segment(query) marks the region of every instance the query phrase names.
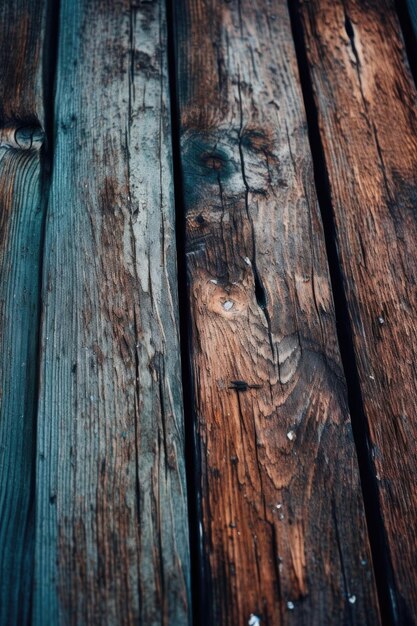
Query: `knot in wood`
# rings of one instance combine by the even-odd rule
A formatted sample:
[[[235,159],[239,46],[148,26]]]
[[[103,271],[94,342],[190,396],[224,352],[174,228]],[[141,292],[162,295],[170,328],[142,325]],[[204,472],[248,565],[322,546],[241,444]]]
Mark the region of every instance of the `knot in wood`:
[[[0,132],[0,145],[3,147],[7,147],[26,151],[31,150],[39,150],[44,142],[45,134],[42,128],[39,124],[25,124],[20,126],[12,125],[8,125],[2,128]]]
[[[202,305],[208,308],[208,310],[226,319],[230,319],[240,315],[247,309],[249,302],[250,294],[242,283],[232,283],[224,282],[220,279],[204,273],[202,273],[199,282],[199,289],[195,283],[195,291],[199,293],[199,297]]]
[[[203,153],[201,156],[201,160],[208,169],[219,171],[225,166],[225,162],[224,158],[217,154],[213,153]]]

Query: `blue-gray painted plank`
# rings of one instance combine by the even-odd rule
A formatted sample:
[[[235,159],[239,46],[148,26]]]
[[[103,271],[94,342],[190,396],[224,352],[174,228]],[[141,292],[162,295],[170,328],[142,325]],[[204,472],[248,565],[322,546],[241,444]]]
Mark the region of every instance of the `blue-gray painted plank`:
[[[166,61],[165,1],[131,3],[127,0],[63,0],[61,8],[55,113],[56,145],[45,241],[41,382],[38,422],[36,567],[33,622],[37,625],[63,623],[114,624],[188,624],[189,615],[189,561],[182,402],[177,310],[173,183],[171,169],[169,97]]]

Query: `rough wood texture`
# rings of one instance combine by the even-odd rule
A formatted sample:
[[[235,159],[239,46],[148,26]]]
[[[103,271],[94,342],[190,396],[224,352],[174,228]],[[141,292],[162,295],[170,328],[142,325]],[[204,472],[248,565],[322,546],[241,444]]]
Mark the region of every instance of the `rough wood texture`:
[[[36,373],[39,315],[39,280],[43,215],[41,200],[41,147],[44,135],[39,124],[43,124],[42,54],[45,20],[44,2],[20,0],[12,3],[2,2],[0,8],[0,188],[0,624],[27,624],[31,593],[31,580],[33,565],[33,469],[34,424],[36,409]]]
[[[416,568],[417,470],[416,441],[417,388],[416,383],[417,337],[416,315],[417,305],[417,223],[416,219],[417,197],[417,101],[415,88],[409,71],[393,2],[389,0],[375,2],[315,0],[301,4],[307,51],[330,184],[337,238],[360,378],[361,392],[369,427],[372,454],[394,578],[390,595],[398,624],[417,623],[417,572]]]
[[[127,0],[63,0],[61,8],[55,115],[56,146],[45,243],[43,331],[37,457],[37,518],[35,564],[34,624],[176,624],[187,624],[190,604],[187,509],[185,483],[183,421],[178,338],[174,218],[164,1],[131,3]]]
[[[379,624],[379,620],[354,449],[338,348],[322,229],[314,186],[302,99],[286,3],[242,0],[236,3],[196,0],[175,3],[178,90],[181,120],[182,169],[186,216],[186,247],[192,331],[192,350],[198,447],[201,460],[201,497],[203,613],[200,620],[205,624],[319,624]]]

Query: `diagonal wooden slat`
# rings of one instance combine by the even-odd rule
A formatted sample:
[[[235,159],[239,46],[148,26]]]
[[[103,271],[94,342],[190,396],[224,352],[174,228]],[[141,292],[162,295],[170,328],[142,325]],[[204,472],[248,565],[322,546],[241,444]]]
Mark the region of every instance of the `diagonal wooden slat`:
[[[321,221],[318,208],[295,52],[286,2],[262,0],[221,3],[214,0],[183,0],[174,4],[182,175],[185,211],[185,237],[191,329],[191,349],[200,495],[202,608],[200,619],[202,624],[267,624],[271,625],[378,624],[379,620],[356,457],[346,399],[346,389],[337,343],[334,311]]]
[[[46,228],[39,412],[38,416],[34,624],[187,624],[190,610],[190,584],[181,381],[177,316],[178,312],[169,100],[167,71],[165,2],[130,2],[126,0],[63,0],[61,5],[55,110],[56,145]]]
[[[417,93],[409,70],[394,3],[390,0],[376,2],[315,0],[300,3],[300,14],[304,28],[306,48],[329,181],[336,236],[359,376],[361,396],[369,430],[369,445],[385,530],[388,560],[392,566],[381,575],[387,575],[393,622],[397,624],[417,624],[416,534],[417,498],[415,486],[417,478],[416,429],[417,396],[416,373],[417,347],[416,317],[417,301],[417,220]]]

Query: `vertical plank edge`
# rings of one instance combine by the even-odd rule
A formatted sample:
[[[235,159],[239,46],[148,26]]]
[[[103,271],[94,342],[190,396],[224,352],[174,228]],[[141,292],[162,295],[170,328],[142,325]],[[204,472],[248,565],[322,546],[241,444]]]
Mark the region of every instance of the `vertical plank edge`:
[[[186,255],[186,231],[184,191],[182,183],[179,98],[177,80],[176,64],[178,56],[174,0],[166,0],[168,34],[167,41],[169,82],[170,90],[173,176],[174,180],[175,214],[179,303],[180,342],[183,388],[183,397],[185,436],[185,455],[188,493],[188,513],[189,523],[192,613],[192,624],[201,624],[208,611],[204,580],[206,580],[201,531],[201,462],[197,440],[196,419],[193,399],[195,395],[192,367],[191,320],[188,302]]]

